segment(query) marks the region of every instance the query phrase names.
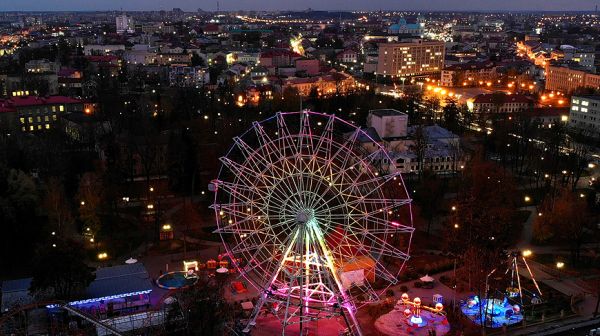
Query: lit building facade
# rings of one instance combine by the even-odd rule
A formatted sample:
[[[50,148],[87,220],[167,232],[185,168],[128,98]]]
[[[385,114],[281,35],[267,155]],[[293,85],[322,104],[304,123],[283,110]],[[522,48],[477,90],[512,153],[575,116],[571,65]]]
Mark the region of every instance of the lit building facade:
[[[129,33],[133,33],[134,31],[134,23],[133,18],[125,14],[123,14],[116,17],[116,32],[119,34]]]
[[[588,96],[573,96],[571,99],[571,106],[569,116],[569,126],[590,136],[598,137],[600,134],[600,95],[592,95]]]
[[[376,74],[384,76],[415,76],[440,73],[444,65],[445,44],[441,41],[425,41],[419,40],[414,42],[385,43],[379,44],[379,53]]]
[[[0,100],[0,130],[8,131],[37,132],[53,128],[61,117],[68,112],[93,113],[94,105],[78,99],[62,96],[51,96],[47,97],[29,96],[16,96],[9,99]]]
[[[566,92],[571,92],[577,89],[586,87],[600,90],[600,75],[587,72],[583,70],[570,68],[566,66],[554,66],[552,65],[547,67],[546,76],[546,90],[550,90]]]

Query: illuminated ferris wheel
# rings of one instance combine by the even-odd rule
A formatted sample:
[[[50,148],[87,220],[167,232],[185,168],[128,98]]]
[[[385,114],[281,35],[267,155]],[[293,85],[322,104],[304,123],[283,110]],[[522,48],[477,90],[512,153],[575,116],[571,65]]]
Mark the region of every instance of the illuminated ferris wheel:
[[[260,296],[245,330],[250,331],[261,311],[266,309],[280,320],[283,334],[294,328],[302,334],[305,322],[340,316],[352,334],[362,334],[355,316],[356,308],[365,303],[375,301],[389,285],[397,283],[397,276],[407,259],[413,231],[410,201],[400,173],[388,171],[390,159],[386,150],[371,138],[367,132],[333,115],[307,111],[277,114],[269,119],[256,123],[241,136],[234,138],[234,144],[221,160],[222,166],[218,179],[211,182],[211,189],[215,191],[214,208],[220,235],[236,268],[259,292]]]

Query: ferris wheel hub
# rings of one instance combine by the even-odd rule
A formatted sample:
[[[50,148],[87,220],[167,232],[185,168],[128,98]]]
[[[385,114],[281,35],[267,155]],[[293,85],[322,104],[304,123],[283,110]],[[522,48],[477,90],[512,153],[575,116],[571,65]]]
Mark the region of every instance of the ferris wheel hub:
[[[299,211],[297,215],[296,216],[296,223],[302,225],[304,225],[308,223],[313,220],[314,220],[314,211],[310,209],[306,209]]]

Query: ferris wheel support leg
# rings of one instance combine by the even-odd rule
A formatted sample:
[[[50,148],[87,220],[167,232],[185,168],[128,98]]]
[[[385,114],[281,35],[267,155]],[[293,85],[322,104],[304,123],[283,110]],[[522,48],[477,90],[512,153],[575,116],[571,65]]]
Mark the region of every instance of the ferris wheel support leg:
[[[355,315],[355,308],[351,301],[346,297],[345,290],[340,280],[337,275],[334,265],[333,259],[330,251],[325,244],[324,235],[318,226],[314,225],[310,225],[309,227],[312,231],[312,233],[315,237],[315,241],[319,243],[323,255],[326,261],[326,267],[329,269],[329,273],[333,281],[339,290],[340,296],[337,302],[342,301],[340,304],[341,312],[348,327],[352,335],[357,336],[362,336],[362,331]],[[347,314],[350,318],[348,320]],[[345,309],[347,313],[344,312]]]
[[[269,294],[270,288],[263,290],[259,300],[253,310],[251,317],[246,326],[243,330],[244,333],[249,333],[252,328],[256,324],[256,320],[262,308],[267,300]],[[289,254],[297,239],[299,234],[297,229],[281,260],[278,265],[277,270],[273,274],[269,280],[268,285],[271,286],[279,274],[284,264],[286,258]]]

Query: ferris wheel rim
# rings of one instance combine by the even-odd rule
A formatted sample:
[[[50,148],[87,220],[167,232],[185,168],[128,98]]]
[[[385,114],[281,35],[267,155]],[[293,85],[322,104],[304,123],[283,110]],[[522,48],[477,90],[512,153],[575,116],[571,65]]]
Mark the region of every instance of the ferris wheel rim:
[[[303,110],[305,111],[287,112],[279,112],[272,116],[261,121],[256,121],[243,133],[234,139],[242,139],[254,131],[256,131],[256,127],[260,127],[264,124],[271,122],[275,119],[293,115],[300,115],[305,114],[308,116],[316,116],[324,118],[330,118],[335,122],[341,123],[355,132],[359,132],[361,136],[367,137],[385,157],[390,163],[391,161],[388,151],[361,128],[333,114]],[[259,290],[265,290],[265,286],[261,285],[259,280],[250,277],[249,272],[245,272],[243,268],[235,262],[233,264],[243,277],[255,287]],[[401,182],[401,190],[406,197],[408,201],[410,227],[413,228],[412,208],[410,202],[409,194],[401,174],[397,174]],[[232,249],[231,243],[227,242],[223,233],[220,233],[221,240],[230,259],[233,260],[241,253],[235,253]],[[403,269],[410,253],[411,241],[413,237],[412,232],[408,236],[408,242],[405,251],[406,257],[403,261],[398,272]],[[237,146],[235,141],[229,148],[223,156],[227,158],[236,150]],[[223,163],[219,170],[218,178],[220,179],[228,169]],[[219,192],[215,191],[213,206],[221,204],[218,202]],[[221,228],[223,224],[217,215],[217,231]],[[374,263],[379,263],[380,256]],[[259,146],[251,148],[258,150]],[[293,136],[299,136],[295,132]],[[269,269],[262,269],[261,270],[266,271]],[[215,208],[216,213],[219,211]]]

